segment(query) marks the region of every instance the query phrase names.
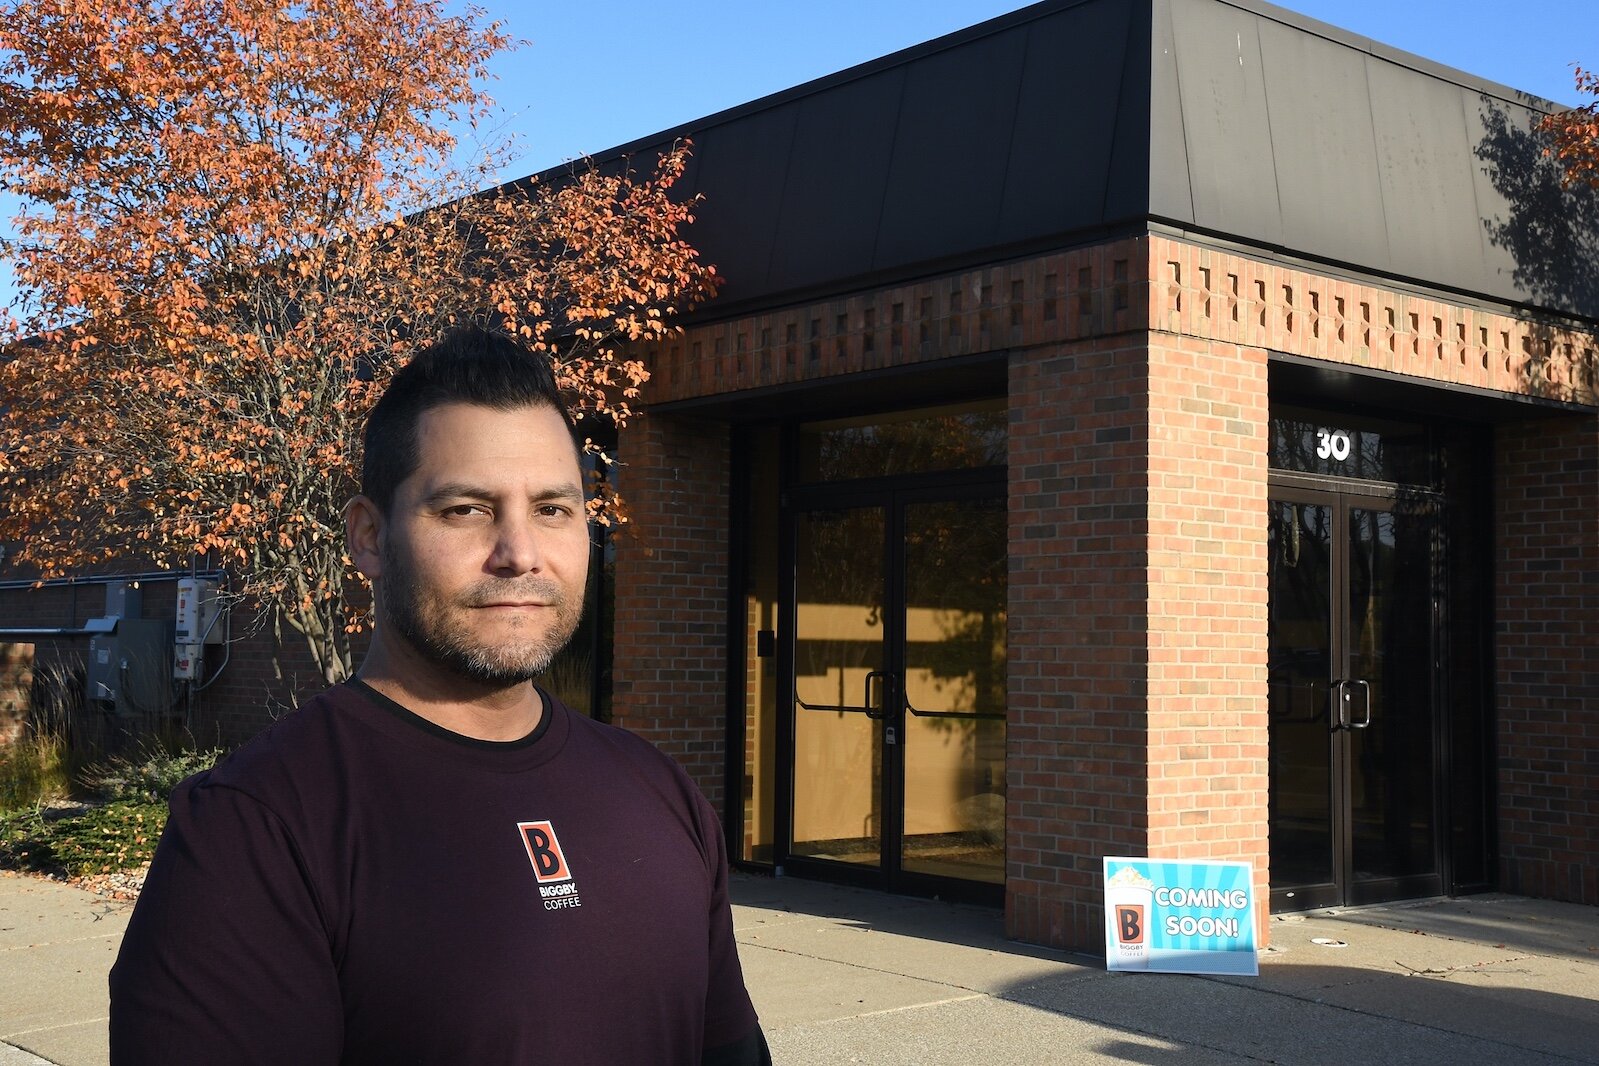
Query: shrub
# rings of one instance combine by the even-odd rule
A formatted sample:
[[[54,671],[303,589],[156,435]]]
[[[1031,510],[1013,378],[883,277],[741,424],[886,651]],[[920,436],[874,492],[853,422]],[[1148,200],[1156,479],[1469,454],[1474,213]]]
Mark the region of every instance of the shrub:
[[[27,708],[23,714],[20,734],[8,744],[0,746],[0,813],[22,810],[68,797],[71,791],[72,775],[78,760],[69,741],[72,709],[81,703],[81,663],[74,659],[38,662],[32,667]]]
[[[48,818],[38,811],[0,816],[0,865],[47,873],[82,876],[131,870],[150,860],[168,814],[164,803],[114,802],[63,818]]]
[[[55,785],[0,810],[0,866],[58,875],[82,876],[131,870],[150,860],[167,817],[167,797],[181,780],[211,767],[225,753],[218,749],[196,751],[170,748],[155,741],[147,741],[132,754],[110,757],[80,772],[78,780],[104,803],[73,813],[47,809],[45,802],[66,797],[68,777],[65,745],[57,743],[54,749]],[[15,761],[16,776],[32,773],[47,761],[36,751]],[[0,790],[5,787],[6,767],[12,764],[10,749],[0,753]],[[42,738],[24,738],[16,747],[31,744],[38,748]]]
[[[0,749],[0,813],[23,810],[66,797],[70,790],[70,778],[65,746],[57,737],[29,733]]]
[[[165,803],[173,789],[184,779],[209,769],[227,753],[218,747],[201,751],[170,748],[155,741],[147,741],[131,754],[113,756],[83,770],[80,775],[83,785],[95,795],[108,802]]]

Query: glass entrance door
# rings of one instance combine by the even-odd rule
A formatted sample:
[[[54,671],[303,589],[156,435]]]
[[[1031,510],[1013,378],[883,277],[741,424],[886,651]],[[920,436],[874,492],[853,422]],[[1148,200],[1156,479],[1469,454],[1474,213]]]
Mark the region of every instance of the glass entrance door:
[[[883,866],[885,772],[887,656],[885,553],[886,509],[880,506],[803,511],[795,519],[795,585],[793,669],[793,758],[792,853],[879,870]]]
[[[1270,802],[1269,827],[1273,909],[1289,910],[1431,895],[1442,892],[1437,827],[1437,726],[1439,523],[1436,504],[1424,494],[1388,498],[1333,491],[1274,490],[1270,511]]]
[[[860,494],[821,493],[793,511],[794,580],[792,669],[793,761],[789,862],[798,866],[830,864],[834,871],[892,889],[936,888],[945,881],[1002,886],[1004,873],[1006,530],[1004,498],[990,491],[900,487]]]

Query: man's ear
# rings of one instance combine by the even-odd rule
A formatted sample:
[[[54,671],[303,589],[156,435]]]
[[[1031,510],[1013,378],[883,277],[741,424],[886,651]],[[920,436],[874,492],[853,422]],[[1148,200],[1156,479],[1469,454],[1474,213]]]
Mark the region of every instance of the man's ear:
[[[344,511],[346,546],[354,566],[371,581],[381,578],[381,548],[384,529],[384,517],[374,502],[364,495],[356,495],[346,505]]]

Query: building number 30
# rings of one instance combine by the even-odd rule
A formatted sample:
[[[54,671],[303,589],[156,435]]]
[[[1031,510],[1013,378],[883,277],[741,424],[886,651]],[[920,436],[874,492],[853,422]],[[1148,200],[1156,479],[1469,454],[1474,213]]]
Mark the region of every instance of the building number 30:
[[[1317,430],[1318,439],[1317,454],[1318,458],[1325,459],[1330,457],[1338,462],[1344,462],[1348,457],[1351,450],[1351,442],[1348,434],[1342,431]]]

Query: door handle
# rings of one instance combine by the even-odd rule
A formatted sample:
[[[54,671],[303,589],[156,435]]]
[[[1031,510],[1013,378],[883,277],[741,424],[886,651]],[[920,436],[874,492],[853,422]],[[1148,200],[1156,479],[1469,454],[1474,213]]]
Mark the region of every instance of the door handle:
[[[1341,679],[1332,683],[1331,694],[1336,704],[1333,716],[1333,729],[1342,728],[1351,730],[1368,728],[1371,724],[1371,709],[1370,686],[1366,680],[1349,680]],[[1352,711],[1352,692],[1357,689],[1360,691],[1362,716],[1360,721],[1355,721]]]
[[[864,689],[864,709],[868,717],[875,720],[884,720],[888,715],[887,698],[891,681],[889,674],[883,671],[871,671],[866,675]],[[874,678],[879,682],[879,690],[883,698],[881,704],[874,704],[872,697],[872,691]]]
[[[1354,722],[1351,716],[1346,722],[1347,729],[1365,729],[1371,725],[1371,705],[1370,684],[1364,680],[1353,680],[1341,683],[1352,688],[1358,688],[1361,693],[1361,701],[1363,714],[1361,722]]]

